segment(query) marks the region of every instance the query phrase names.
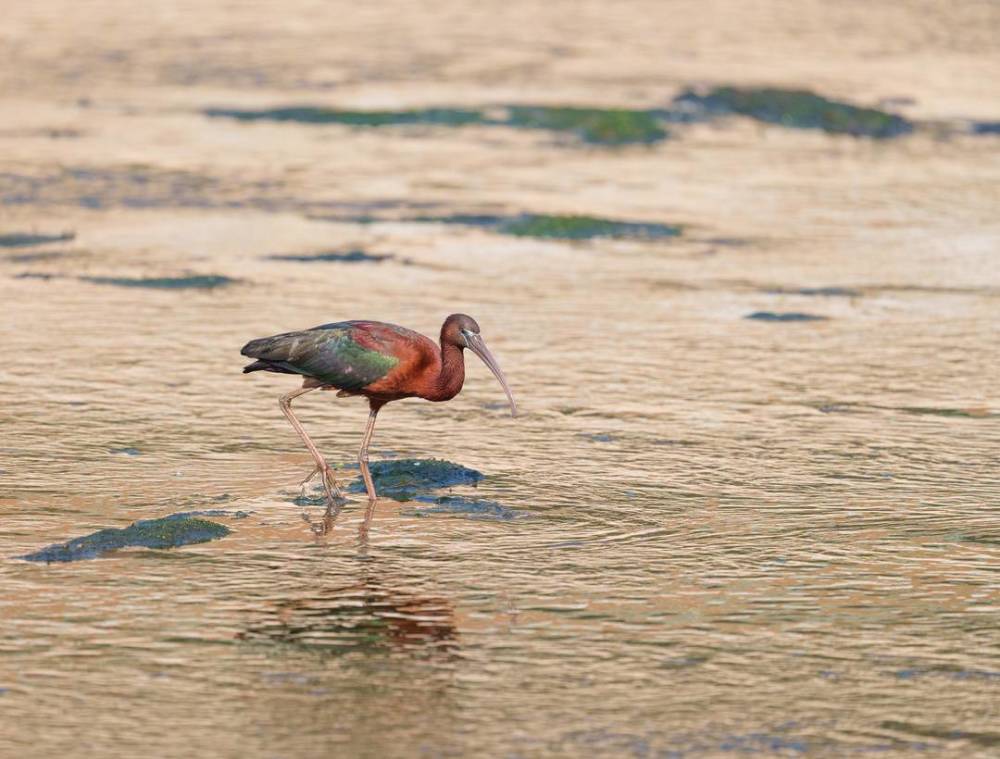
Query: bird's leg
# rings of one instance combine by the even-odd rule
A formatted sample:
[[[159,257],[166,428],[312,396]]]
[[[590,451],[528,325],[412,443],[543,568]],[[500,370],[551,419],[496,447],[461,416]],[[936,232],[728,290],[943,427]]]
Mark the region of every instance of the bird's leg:
[[[368,449],[373,433],[375,423],[378,412],[383,404],[370,401],[371,407],[368,423],[363,437],[358,459],[362,475],[370,502],[374,502],[377,498],[375,487],[368,465]]]
[[[320,453],[307,434],[304,428],[292,411],[291,400],[317,388],[312,388],[302,388],[282,396],[279,400],[279,406],[284,414],[305,444],[316,462],[316,469],[302,483],[303,488],[308,481],[318,472],[323,473],[323,482],[328,500],[328,505],[332,506],[334,502],[343,500],[343,496],[338,484],[333,476],[332,472]]]
[[[320,468],[317,465],[306,478],[304,478],[300,484],[300,494],[304,496],[306,491],[306,486],[317,474],[321,472]]]

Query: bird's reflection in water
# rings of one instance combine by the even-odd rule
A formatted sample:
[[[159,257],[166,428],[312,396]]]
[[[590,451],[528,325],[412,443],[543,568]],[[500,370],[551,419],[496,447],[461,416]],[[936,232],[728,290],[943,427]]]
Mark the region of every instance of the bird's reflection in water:
[[[343,503],[328,504],[321,518],[315,519],[304,510],[301,515],[303,521],[308,524],[312,532],[318,537],[324,537],[332,533],[338,517],[342,509]],[[367,554],[369,532],[377,501],[369,500],[359,529],[358,540],[360,550],[362,554]]]
[[[446,599],[422,597],[396,592],[369,579],[360,584],[328,589],[312,598],[293,600],[280,604],[271,617],[237,635],[240,640],[289,644],[335,654],[353,651],[374,651],[398,649],[453,652],[458,646],[451,605]]]
[[[313,595],[282,601],[258,623],[237,634],[238,640],[279,643],[333,655],[354,652],[406,651],[410,653],[452,656],[458,651],[458,641],[453,604],[446,598],[427,596],[393,587],[389,577],[380,573],[377,562],[368,556],[368,530],[374,510],[372,503],[366,511],[359,533],[359,555],[362,576],[360,582],[313,589]]]

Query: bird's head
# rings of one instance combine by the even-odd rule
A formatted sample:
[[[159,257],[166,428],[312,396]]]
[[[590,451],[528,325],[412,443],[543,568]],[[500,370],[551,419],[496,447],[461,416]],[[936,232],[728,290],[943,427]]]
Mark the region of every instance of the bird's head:
[[[517,417],[517,407],[504,375],[497,361],[487,348],[481,335],[478,323],[471,317],[464,314],[453,314],[446,319],[442,327],[441,334],[442,343],[451,344],[461,349],[468,348],[482,360],[497,378],[508,398],[512,417]]]

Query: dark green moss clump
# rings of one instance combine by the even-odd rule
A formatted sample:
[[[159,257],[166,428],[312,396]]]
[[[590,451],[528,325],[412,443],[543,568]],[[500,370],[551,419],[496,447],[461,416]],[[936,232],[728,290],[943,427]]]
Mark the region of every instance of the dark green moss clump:
[[[52,235],[25,233],[16,233],[0,234],[0,247],[7,248],[35,246],[45,244],[70,241],[76,237],[74,232]]]
[[[348,251],[330,251],[312,254],[277,254],[266,257],[271,260],[311,263],[317,262],[324,263],[330,262],[345,263],[377,263],[395,258],[390,254],[371,254],[362,250],[352,250]]]
[[[583,215],[564,215],[527,214],[503,220],[498,227],[498,231],[505,234],[517,236],[555,239],[578,240],[597,238],[629,238],[652,239],[678,236],[681,232],[680,227],[666,224],[618,221]]]
[[[652,112],[643,110],[570,107],[510,106],[508,112],[507,125],[515,127],[553,130],[573,133],[585,142],[603,145],[650,144],[665,139],[669,134]]]
[[[207,116],[231,118],[242,121],[271,121],[313,124],[338,124],[361,127],[374,127],[400,125],[421,125],[461,126],[484,122],[484,116],[480,111],[448,108],[435,108],[394,111],[356,111],[304,106],[256,110],[212,108],[203,111]]]
[[[759,311],[750,314],[744,317],[746,319],[773,322],[807,322],[827,320],[829,317],[798,312],[781,312]]]
[[[689,89],[675,99],[674,106],[711,116],[718,114],[739,114],[765,122],[801,129],[820,129],[829,133],[878,138],[892,138],[912,132],[913,124],[903,117],[872,108],[867,108],[828,99],[809,91],[772,88],[752,88],[718,87],[703,95]]]
[[[232,284],[238,280],[221,275],[192,275],[179,277],[137,278],[115,277],[80,277],[81,281],[97,284],[111,285],[123,287],[132,287],[158,289],[212,289]]]
[[[399,501],[407,501],[429,490],[462,485],[474,485],[484,478],[481,472],[444,460],[399,459],[374,462],[369,465],[376,488],[380,496],[387,496]],[[351,483],[348,490],[353,493],[365,493],[364,482],[360,478]]]
[[[203,519],[179,514],[158,519],[137,521],[125,529],[110,528],[63,543],[52,545],[22,557],[26,561],[45,562],[68,562],[96,558],[107,552],[123,548],[136,546],[157,549],[164,549],[214,540],[230,534],[230,530],[223,525]]]

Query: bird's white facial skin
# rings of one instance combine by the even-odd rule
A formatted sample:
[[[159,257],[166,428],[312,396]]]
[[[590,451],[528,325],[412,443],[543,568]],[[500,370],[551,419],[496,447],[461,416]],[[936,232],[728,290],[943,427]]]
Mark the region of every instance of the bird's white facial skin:
[[[472,343],[477,334],[465,329],[461,329],[460,331],[467,347],[472,348]]]

